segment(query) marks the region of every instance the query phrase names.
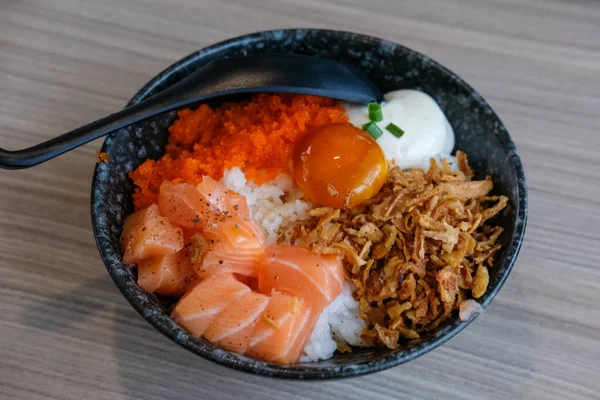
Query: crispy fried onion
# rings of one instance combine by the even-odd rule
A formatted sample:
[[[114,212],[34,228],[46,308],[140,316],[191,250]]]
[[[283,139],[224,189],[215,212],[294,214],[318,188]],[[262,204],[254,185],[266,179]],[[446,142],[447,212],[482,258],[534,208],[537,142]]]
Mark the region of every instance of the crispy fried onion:
[[[457,152],[458,171],[453,170],[445,160],[439,164],[432,160],[428,172],[417,168],[406,172],[395,166],[389,170],[387,182],[377,195],[360,206],[349,209],[317,208],[309,211],[309,218],[282,229],[278,240],[308,247],[318,254],[333,254],[343,258],[347,277],[356,286],[355,297],[359,302],[361,317],[368,323],[362,335],[364,341],[371,345],[384,345],[391,349],[399,347],[403,341],[417,339],[425,332],[435,329],[461,308],[463,302],[481,298],[486,292],[495,255],[501,247],[498,240],[504,229],[486,224],[507,206],[508,200],[505,196],[489,196],[494,187],[491,178],[479,181],[472,181],[474,173],[469,166],[465,153]]]
[[[199,234],[195,234],[191,237],[190,250],[189,248],[190,255],[190,259],[192,264],[201,264],[204,258],[209,249],[208,241],[202,235],[198,233]]]

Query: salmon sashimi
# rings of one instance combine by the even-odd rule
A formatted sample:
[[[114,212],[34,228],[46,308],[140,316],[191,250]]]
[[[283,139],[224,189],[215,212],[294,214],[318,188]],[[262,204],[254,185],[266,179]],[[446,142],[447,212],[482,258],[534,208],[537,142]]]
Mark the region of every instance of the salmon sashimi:
[[[145,220],[154,218],[159,216],[158,207],[154,204],[146,208],[133,213],[126,217],[123,225],[123,229],[120,238],[120,243],[121,249],[125,249],[139,229]]]
[[[248,219],[249,211],[245,197],[230,191],[222,184],[208,176],[204,176],[202,182],[196,186],[184,183],[176,184],[166,181],[161,184],[158,201],[159,211],[173,222],[183,227],[201,229],[213,218],[223,215],[238,215]]]
[[[334,298],[338,296],[343,290],[343,285],[346,279],[345,270],[342,261],[333,255],[319,255],[324,261],[323,265],[326,269],[328,273],[328,277],[331,281],[329,282],[334,290],[334,293],[337,293]]]
[[[236,217],[226,217],[221,221],[207,225],[203,234],[208,247],[201,262],[193,264],[195,271],[200,278],[205,278],[216,273],[230,272],[255,278],[258,274],[258,267],[266,247],[264,233],[254,221]],[[270,291],[261,293],[270,293]]]
[[[320,314],[309,308],[306,308],[295,320],[292,329],[291,344],[287,352],[274,360],[276,362],[286,364],[297,362],[302,352],[314,329],[318,318]]]
[[[158,206],[161,213],[167,217],[173,222],[183,227],[190,228],[202,228],[206,222],[214,213],[210,205],[204,197],[198,190],[197,186],[184,183],[180,184],[173,184],[168,181],[164,181],[161,185],[159,193]]]
[[[184,243],[189,249],[189,245],[192,241],[192,237],[196,235],[196,234],[200,234],[203,233],[201,229],[183,227],[182,229],[184,237]]]
[[[226,273],[212,276],[205,280],[197,284],[184,295],[175,306],[171,315],[175,322],[194,335],[202,336],[221,313],[232,301],[251,292],[250,288],[240,282],[231,274]]]
[[[269,297],[254,291],[250,291],[234,300],[227,306],[219,316],[205,332],[203,337],[212,343],[230,351],[242,354],[246,351],[257,320],[258,320],[269,302]]]
[[[176,253],[160,256],[154,256],[143,260],[139,263],[137,268],[138,276],[138,285],[150,293],[157,293],[164,296],[181,296],[195,279],[196,275],[192,269],[189,258],[185,253],[185,248]]]
[[[246,197],[230,190],[229,193],[228,203],[229,203],[228,209],[231,215],[236,214],[242,218],[246,219],[250,218],[250,212],[247,203]]]
[[[126,218],[120,240],[121,245],[124,251],[123,262],[127,264],[136,264],[146,258],[154,256],[163,256],[169,254],[175,253],[180,250],[184,244],[183,233],[181,229],[170,222],[166,217],[159,215],[157,204],[153,204],[147,208],[136,212]]]
[[[268,293],[274,290],[298,296],[303,299],[306,305],[319,312],[333,301],[342,291],[342,283],[344,279],[344,270],[341,260],[331,256],[320,256],[313,253],[307,248],[278,244],[267,246],[259,271],[258,280],[259,290],[263,293]]]
[[[295,328],[302,328],[300,322],[305,319],[309,315],[310,310],[304,307],[302,300],[298,297],[284,294],[279,292],[273,291],[269,300],[269,303],[257,322],[248,345],[247,355],[252,356],[268,361],[274,361],[284,359],[289,353],[297,337],[302,336],[309,337],[311,332],[303,330],[300,331]]]
[[[269,303],[255,328],[249,346],[254,347],[264,342],[272,342],[270,338],[284,326],[294,319],[304,308],[302,300],[295,296],[287,295],[277,291],[273,291],[270,298]]]
[[[235,214],[233,209],[233,205],[229,202],[230,192],[224,185],[209,176],[203,176],[203,179],[201,183],[197,185],[197,190],[204,199],[214,213],[220,214],[231,215]]]
[[[251,290],[255,291],[259,291],[258,288],[258,281],[256,277],[254,277],[233,273],[236,278],[236,279],[248,286]]]

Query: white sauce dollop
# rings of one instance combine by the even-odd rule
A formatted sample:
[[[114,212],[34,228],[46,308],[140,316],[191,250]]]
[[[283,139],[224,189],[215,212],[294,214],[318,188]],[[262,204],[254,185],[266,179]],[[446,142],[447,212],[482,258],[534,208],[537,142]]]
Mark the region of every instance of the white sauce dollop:
[[[377,140],[383,151],[388,161],[393,161],[403,169],[418,168],[428,169],[430,158],[440,159],[445,158],[451,159],[450,154],[454,147],[455,139],[453,130],[439,106],[430,96],[422,92],[414,90],[400,90],[390,92],[384,95],[386,102],[382,105],[383,121],[377,122],[377,126],[383,131],[383,135]],[[366,106],[353,103],[344,103],[343,105],[352,124],[360,128],[369,121],[368,110]],[[385,129],[389,123],[393,123],[404,131],[404,135],[399,139]]]

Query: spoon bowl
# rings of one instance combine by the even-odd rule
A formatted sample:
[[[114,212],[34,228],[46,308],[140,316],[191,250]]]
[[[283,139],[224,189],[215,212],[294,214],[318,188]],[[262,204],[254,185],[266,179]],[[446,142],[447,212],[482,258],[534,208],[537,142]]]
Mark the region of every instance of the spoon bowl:
[[[18,151],[10,151],[0,148],[0,168],[17,169],[32,167],[131,124],[144,120],[159,114],[191,104],[237,94],[267,92],[307,94],[366,104],[370,102],[383,102],[383,97],[374,84],[359,70],[337,61],[314,57],[290,54],[268,54],[263,55],[234,57],[214,60],[202,66],[180,81],[147,99],[131,105],[120,111],[38,145]]]

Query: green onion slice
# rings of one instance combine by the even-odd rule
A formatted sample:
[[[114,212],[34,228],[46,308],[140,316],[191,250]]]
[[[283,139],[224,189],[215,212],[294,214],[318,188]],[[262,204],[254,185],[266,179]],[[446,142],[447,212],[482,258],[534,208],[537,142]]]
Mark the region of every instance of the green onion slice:
[[[375,102],[371,102],[373,103],[368,103],[368,109],[369,111],[374,110],[381,109],[381,105]]]
[[[381,106],[377,103],[369,103],[368,106],[369,119],[373,122],[381,122],[383,119],[383,115]]]
[[[396,137],[399,138],[403,136],[405,132],[400,128],[396,125],[392,123],[391,123],[387,125],[385,129],[391,133]]]
[[[375,123],[371,121],[371,122],[367,123],[362,126],[363,130],[364,130],[368,133],[376,140],[380,137],[382,136],[383,132]]]

